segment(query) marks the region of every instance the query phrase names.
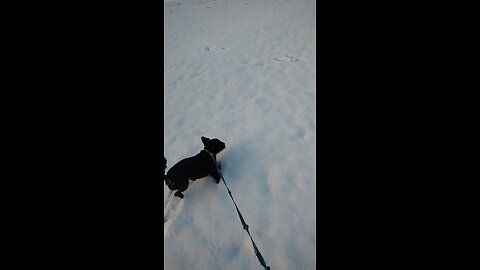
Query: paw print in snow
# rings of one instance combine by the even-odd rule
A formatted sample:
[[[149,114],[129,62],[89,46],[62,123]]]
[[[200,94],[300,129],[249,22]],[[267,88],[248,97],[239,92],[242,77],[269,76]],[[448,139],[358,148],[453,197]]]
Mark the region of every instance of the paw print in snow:
[[[275,58],[273,59],[274,61],[279,63],[292,62],[292,63],[295,62],[299,62],[299,59],[295,58],[295,57],[288,54],[284,55],[283,57],[279,58]]]
[[[213,47],[205,46],[203,49],[204,51],[209,53],[212,52],[217,52],[215,51],[219,50],[219,48],[222,50],[226,50],[229,48],[227,47]]]

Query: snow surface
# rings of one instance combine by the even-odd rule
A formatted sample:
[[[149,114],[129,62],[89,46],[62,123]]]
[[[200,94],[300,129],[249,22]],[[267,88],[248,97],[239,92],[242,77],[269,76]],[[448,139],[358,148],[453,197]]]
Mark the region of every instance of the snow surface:
[[[273,269],[316,269],[316,120],[315,116],[316,104],[316,1],[310,0],[164,0],[164,143],[168,169],[182,159],[197,154],[203,147],[200,137],[218,138],[226,143],[226,149],[217,156],[222,165],[223,175],[250,229],[253,238],[268,265]],[[185,269],[263,269],[254,254],[250,238],[242,226],[223,182],[217,185],[210,176],[190,183],[183,200],[169,195],[169,190],[164,184],[164,266],[166,270]]]

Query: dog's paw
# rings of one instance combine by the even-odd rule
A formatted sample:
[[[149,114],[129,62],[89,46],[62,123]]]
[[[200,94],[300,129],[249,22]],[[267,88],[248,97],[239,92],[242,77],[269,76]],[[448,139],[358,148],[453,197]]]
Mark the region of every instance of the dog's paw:
[[[182,199],[184,198],[184,195],[180,192],[178,191],[173,195]]]

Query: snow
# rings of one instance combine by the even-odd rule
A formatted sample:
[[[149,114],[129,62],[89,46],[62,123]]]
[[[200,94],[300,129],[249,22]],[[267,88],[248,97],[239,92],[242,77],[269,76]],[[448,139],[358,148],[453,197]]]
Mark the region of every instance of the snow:
[[[168,169],[182,159],[197,154],[203,147],[200,137],[218,138],[226,143],[226,148],[216,157],[222,164],[223,175],[259,249],[270,269],[316,269],[316,120],[315,116],[316,104],[316,2],[308,0],[164,0],[164,146]],[[243,229],[233,203],[223,183],[217,185],[210,176],[190,183],[183,200],[169,195],[169,188],[164,184],[164,264],[165,269],[263,269],[254,254],[251,240]]]

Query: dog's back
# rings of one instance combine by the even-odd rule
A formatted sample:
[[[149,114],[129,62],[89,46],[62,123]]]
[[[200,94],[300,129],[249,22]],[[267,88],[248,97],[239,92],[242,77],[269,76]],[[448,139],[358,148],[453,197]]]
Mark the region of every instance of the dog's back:
[[[167,178],[174,180],[186,181],[184,179],[189,179],[193,181],[207,176],[212,175],[215,179],[219,179],[218,174],[215,163],[210,155],[206,151],[202,151],[196,155],[192,157],[186,158],[180,161],[171,168],[167,173]]]

